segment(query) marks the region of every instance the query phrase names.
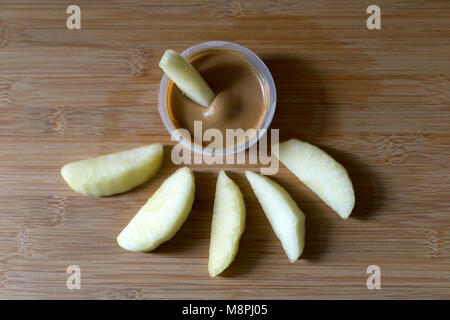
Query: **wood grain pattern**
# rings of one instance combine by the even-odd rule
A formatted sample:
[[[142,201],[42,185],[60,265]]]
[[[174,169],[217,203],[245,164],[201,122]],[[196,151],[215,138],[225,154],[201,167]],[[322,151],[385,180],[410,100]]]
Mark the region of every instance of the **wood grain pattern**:
[[[391,298],[450,298],[450,200],[449,196],[450,126],[450,2],[437,0],[377,1],[382,10],[382,31],[367,31],[365,9],[372,2],[340,0],[294,1],[75,1],[82,9],[82,30],[67,30],[65,25],[67,1],[0,1],[0,298],[124,299],[213,298],[273,298],[277,299],[322,298],[376,299]],[[307,215],[307,243],[302,259],[290,265],[242,173],[253,166],[226,167],[245,195],[248,215],[247,225],[236,260],[222,278],[210,279],[207,272],[208,247],[215,181],[220,166],[194,166],[197,186],[195,206],[184,226],[173,239],[151,253],[134,254],[120,249],[114,238],[163,180],[177,168],[170,161],[170,141],[157,112],[158,85],[162,74],[156,64],[165,49],[182,50],[200,41],[225,40],[245,45],[262,57],[275,77],[279,101],[272,127],[280,129],[281,140],[296,137],[319,145],[347,167],[356,187],[357,205],[350,219],[344,222],[283,167],[274,179],[286,188]],[[72,191],[60,177],[59,168],[67,162],[159,141],[165,143],[165,164],[154,179],[130,192],[109,198],[85,197]],[[66,290],[66,267],[78,263],[82,273],[82,290]],[[368,290],[366,268],[373,263],[382,267],[382,290]]]

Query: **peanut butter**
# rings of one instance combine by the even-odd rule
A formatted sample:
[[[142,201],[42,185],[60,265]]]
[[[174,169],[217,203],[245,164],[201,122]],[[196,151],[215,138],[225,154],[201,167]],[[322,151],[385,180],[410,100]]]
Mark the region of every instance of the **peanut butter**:
[[[190,133],[192,138],[194,137],[194,121],[202,120],[202,131],[212,128],[216,128],[221,131],[225,140],[226,129],[241,129],[246,130],[252,128],[257,130],[262,126],[268,110],[268,89],[257,71],[244,55],[231,50],[214,49],[201,52],[187,59],[204,78],[216,94],[216,97],[208,108],[203,107],[188,99],[182,92],[171,80],[167,90],[167,103],[169,116],[175,127],[187,129]],[[206,146],[210,142],[193,141],[199,145]],[[245,140],[233,142],[237,144],[245,143]],[[226,149],[235,145],[225,145]]]

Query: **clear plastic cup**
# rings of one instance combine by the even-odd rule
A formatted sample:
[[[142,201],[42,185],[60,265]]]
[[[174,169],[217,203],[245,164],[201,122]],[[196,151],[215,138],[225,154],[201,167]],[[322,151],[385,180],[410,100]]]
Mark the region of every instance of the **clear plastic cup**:
[[[273,118],[276,107],[276,87],[272,76],[269,70],[262,60],[257,55],[247,48],[231,42],[219,41],[210,41],[197,44],[183,51],[181,55],[186,59],[200,52],[213,49],[221,49],[232,50],[244,55],[257,71],[263,83],[268,89],[269,101],[267,113],[258,133],[253,136],[244,142],[231,148],[225,148],[214,152],[197,144],[178,133],[169,115],[167,105],[167,91],[170,80],[168,76],[164,74],[160,82],[159,97],[159,110],[160,116],[166,128],[171,136],[175,138],[177,142],[181,144],[186,148],[196,153],[211,156],[226,156],[232,154],[238,153],[245,150],[257,142],[269,127]]]

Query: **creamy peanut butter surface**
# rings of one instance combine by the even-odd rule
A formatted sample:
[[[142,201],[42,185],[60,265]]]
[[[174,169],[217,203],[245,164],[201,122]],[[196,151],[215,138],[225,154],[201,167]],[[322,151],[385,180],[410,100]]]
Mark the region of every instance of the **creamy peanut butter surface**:
[[[216,94],[216,97],[207,109],[188,99],[174,83],[170,81],[167,92],[167,103],[169,115],[175,127],[187,129],[194,140],[194,121],[202,120],[202,131],[212,128],[216,128],[222,132],[224,139],[223,143],[226,148],[243,143],[248,137],[242,141],[226,142],[225,129],[241,129],[246,130],[250,128],[259,129],[264,121],[268,108],[268,90],[258,72],[244,55],[233,51],[217,49],[204,51],[187,59],[200,73]],[[193,141],[200,145],[206,146],[210,142]]]

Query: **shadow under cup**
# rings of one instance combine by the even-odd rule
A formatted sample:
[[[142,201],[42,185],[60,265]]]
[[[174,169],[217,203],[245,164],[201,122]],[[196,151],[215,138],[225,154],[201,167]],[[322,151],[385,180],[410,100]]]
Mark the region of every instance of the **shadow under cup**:
[[[263,85],[267,88],[268,100],[268,105],[266,114],[262,124],[256,134],[243,142],[232,147],[221,149],[212,149],[206,148],[194,142],[182,134],[182,130],[179,130],[175,127],[169,114],[167,103],[167,91],[169,87],[170,80],[168,76],[164,74],[160,82],[159,97],[159,103],[158,107],[161,118],[172,139],[176,141],[189,150],[199,154],[203,154],[209,156],[225,156],[241,152],[245,150],[257,142],[264,134],[269,127],[274,115],[276,107],[276,90],[274,81],[270,72],[262,60],[254,53],[248,49],[235,43],[220,41],[211,41],[197,44],[185,50],[180,55],[187,59],[201,52],[215,49],[230,50],[237,52],[245,56],[248,61],[254,67],[258,74]]]

